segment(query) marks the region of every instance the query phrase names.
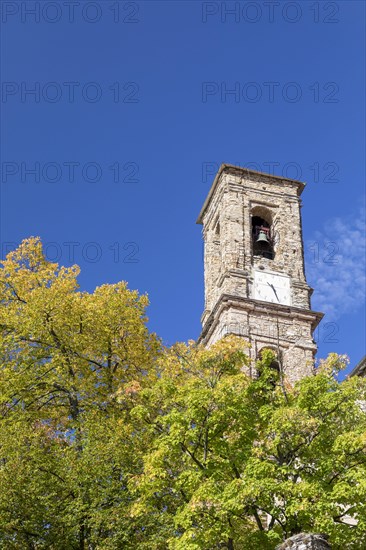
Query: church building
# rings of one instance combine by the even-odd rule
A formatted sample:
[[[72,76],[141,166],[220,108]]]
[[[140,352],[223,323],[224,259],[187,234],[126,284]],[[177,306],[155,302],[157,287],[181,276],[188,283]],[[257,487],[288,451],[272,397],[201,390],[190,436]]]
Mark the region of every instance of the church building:
[[[305,186],[303,182],[222,163],[196,222],[203,225],[205,302],[202,318],[202,331],[198,341],[208,347],[228,333],[241,336],[251,344],[250,352],[252,360],[251,374],[255,375],[255,361],[260,357],[262,348],[271,348],[277,354],[278,364],[287,379],[292,382],[312,373],[314,366],[314,356],[317,349],[313,336],[313,332],[322,318],[322,313],[312,311],[310,301],[312,290],[307,283],[305,274],[301,216],[301,194]]]

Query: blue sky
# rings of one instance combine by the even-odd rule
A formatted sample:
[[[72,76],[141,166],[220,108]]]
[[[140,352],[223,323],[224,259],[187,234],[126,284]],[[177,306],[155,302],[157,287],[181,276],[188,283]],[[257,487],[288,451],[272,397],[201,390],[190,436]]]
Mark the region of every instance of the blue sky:
[[[80,287],[89,291],[101,284],[123,280],[150,296],[149,325],[168,343],[198,337],[203,306],[203,273],[201,227],[194,223],[212,182],[214,172],[221,162],[239,164],[306,181],[302,209],[307,275],[314,289],[313,307],[327,313],[318,333],[320,357],[331,351],[349,354],[353,367],[363,355],[365,326],[364,173],[365,14],[363,2],[154,2],[30,2],[2,1],[1,58],[2,85],[1,96],[1,238],[2,254],[29,235],[42,237],[49,257],[67,265],[77,263],[81,266]]]

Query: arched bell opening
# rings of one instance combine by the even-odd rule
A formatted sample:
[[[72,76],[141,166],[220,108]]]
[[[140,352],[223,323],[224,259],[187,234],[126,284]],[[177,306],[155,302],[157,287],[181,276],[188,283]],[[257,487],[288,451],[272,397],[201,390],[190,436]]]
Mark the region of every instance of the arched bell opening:
[[[279,363],[277,355],[278,351],[272,347],[270,346],[265,346],[258,352],[257,359],[262,361],[265,351],[271,351],[274,356],[273,360],[272,361],[268,367],[278,372],[280,372],[280,363]]]
[[[266,258],[272,260],[274,257],[273,234],[272,227],[272,218],[270,212],[262,208],[254,208],[252,212],[252,244],[253,256],[257,256]]]
[[[273,355],[273,358],[271,362],[267,367],[274,373],[270,377],[271,384],[274,388],[276,386],[281,375],[281,371],[280,362],[277,353],[279,352],[270,346],[266,346],[260,350],[257,355],[257,360],[263,360],[265,351],[271,351]],[[257,375],[258,379],[261,375],[261,370],[257,370]]]

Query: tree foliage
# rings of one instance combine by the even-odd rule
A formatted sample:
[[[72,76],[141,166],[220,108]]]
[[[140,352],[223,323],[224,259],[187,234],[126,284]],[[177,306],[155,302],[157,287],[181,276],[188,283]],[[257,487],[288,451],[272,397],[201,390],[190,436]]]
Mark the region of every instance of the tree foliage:
[[[118,548],[116,533],[129,530],[129,518],[125,521],[130,498],[127,488],[128,475],[141,470],[141,457],[145,448],[141,443],[142,435],[136,433],[129,419],[128,407],[117,403],[117,392],[127,391],[138,381],[140,388],[151,383],[157,371],[154,367],[160,344],[147,330],[145,313],[147,298],[127,289],[126,283],[98,287],[93,294],[78,291],[76,266],[67,269],[46,261],[39,239],[30,239],[23,242],[19,249],[7,256],[0,273],[1,376],[0,381],[0,540],[3,548],[51,548],[64,549],[93,547]]]
[[[327,532],[334,549],[363,549],[366,530],[366,415],[361,405],[366,398],[365,380],[355,377],[339,383],[336,375],[346,364],[345,357],[332,354],[319,365],[316,376],[306,377],[293,388],[270,367],[275,356],[267,349],[256,366],[256,376],[250,378],[247,345],[242,339],[228,336],[207,350],[192,342],[165,349],[146,326],[147,298],[129,290],[125,283],[101,286],[91,294],[79,291],[77,284],[78,267],[64,268],[46,261],[39,239],[28,239],[4,261],[0,274],[0,549],[177,549],[272,549],[288,536],[303,531]]]
[[[285,538],[302,531],[328,533],[334,548],[365,548],[366,454],[365,415],[358,400],[365,398],[365,381],[353,377],[339,385],[333,374],[345,366],[345,358],[332,354],[320,366],[316,376],[304,378],[294,389],[288,385],[284,388],[278,375],[270,366],[275,356],[269,349],[257,365],[259,377],[251,380],[242,369],[248,363],[241,338],[228,337],[207,350],[194,346],[176,346],[165,357],[161,375],[152,388],[141,389],[138,402],[132,411],[144,423],[153,428],[156,434],[152,448],[144,457],[144,473],[132,481],[137,496],[133,509],[134,515],[158,514],[166,532],[170,533],[167,547],[177,549],[236,548],[255,549],[273,548]],[[147,547],[157,548],[153,532]],[[357,518],[357,525],[350,526],[348,515]]]

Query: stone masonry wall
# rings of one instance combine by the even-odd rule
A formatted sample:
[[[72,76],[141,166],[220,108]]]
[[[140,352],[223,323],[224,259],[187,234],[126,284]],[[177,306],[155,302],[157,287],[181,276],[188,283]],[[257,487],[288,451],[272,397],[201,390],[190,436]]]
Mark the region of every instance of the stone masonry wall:
[[[310,325],[308,321],[294,317],[290,315],[282,318],[277,316],[275,310],[259,311],[249,311],[234,305],[222,310],[218,316],[216,325],[207,342],[208,347],[227,334],[234,334],[242,337],[252,345],[248,351],[252,365],[252,370],[262,348],[268,347],[277,352],[277,345],[280,349],[284,372],[290,382],[294,382],[305,375],[310,375],[313,371],[313,356],[317,348],[312,340]]]

